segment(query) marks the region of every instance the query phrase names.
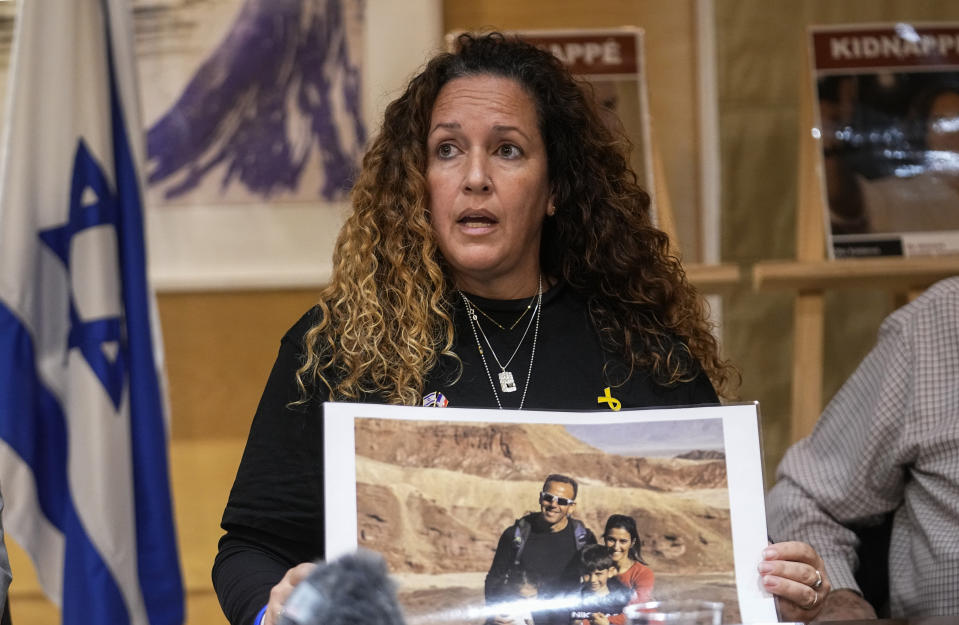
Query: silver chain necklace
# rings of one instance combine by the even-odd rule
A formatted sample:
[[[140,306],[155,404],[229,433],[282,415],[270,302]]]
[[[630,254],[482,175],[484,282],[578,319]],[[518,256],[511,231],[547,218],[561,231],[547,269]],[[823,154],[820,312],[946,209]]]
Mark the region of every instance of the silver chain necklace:
[[[517,354],[534,322],[535,312],[531,317],[525,330],[512,354],[505,364],[501,362],[491,344],[479,320],[476,316],[476,312],[481,312],[476,305],[461,292],[461,296],[464,300],[467,306],[467,311],[470,316],[472,322],[474,323],[500,370],[498,376],[502,392],[514,392],[517,390],[513,374],[507,369]],[[538,308],[541,297],[541,278],[538,296],[534,296],[534,300],[538,299],[536,306]]]
[[[499,409],[503,408],[486,359],[477,329],[481,333],[497,364],[501,369],[499,376],[500,386],[503,392],[514,392],[516,388],[515,381],[511,372],[506,369],[515,356],[525,339],[530,327],[534,328],[530,360],[526,382],[519,406],[519,411],[523,407],[529,386],[535,353],[542,305],[542,278],[540,275],[535,313],[531,318],[528,326],[512,355],[505,365],[501,364],[480,325],[473,305],[461,291],[460,295],[466,307],[467,314],[478,350]]]

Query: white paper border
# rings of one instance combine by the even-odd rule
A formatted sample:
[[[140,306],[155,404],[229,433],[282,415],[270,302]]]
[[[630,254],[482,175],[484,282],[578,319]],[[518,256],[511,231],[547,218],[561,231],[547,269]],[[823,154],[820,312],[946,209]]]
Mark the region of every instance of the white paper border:
[[[724,435],[735,574],[742,623],[775,622],[777,618],[772,596],[761,587],[757,566],[767,542],[763,480],[758,424],[758,405],[754,403],[719,406],[597,412],[501,411],[493,409],[431,408],[352,403],[324,403],[324,432],[326,536],[326,552],[329,559],[357,549],[356,473],[354,423],[356,418],[367,418],[449,422],[557,424],[608,424],[634,422],[722,419]]]

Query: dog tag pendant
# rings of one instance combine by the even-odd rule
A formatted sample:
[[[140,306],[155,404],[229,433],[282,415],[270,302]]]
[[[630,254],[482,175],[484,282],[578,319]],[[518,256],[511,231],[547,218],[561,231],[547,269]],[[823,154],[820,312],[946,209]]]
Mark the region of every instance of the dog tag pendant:
[[[507,393],[516,391],[517,389],[512,373],[508,371],[502,371],[498,376],[502,392]]]

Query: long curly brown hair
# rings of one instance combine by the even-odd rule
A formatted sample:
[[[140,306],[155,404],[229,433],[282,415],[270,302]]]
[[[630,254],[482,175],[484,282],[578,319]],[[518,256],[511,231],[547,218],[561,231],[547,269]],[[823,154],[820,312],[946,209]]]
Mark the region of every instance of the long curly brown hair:
[[[719,393],[724,394],[736,371],[721,357],[708,320],[705,302],[687,280],[679,260],[670,253],[668,237],[651,223],[649,197],[628,165],[629,142],[608,129],[587,85],[577,82],[555,56],[515,38],[493,33],[484,35],[460,35],[456,52],[439,54],[409,84],[405,92],[387,107],[382,129],[367,152],[352,192],[352,211],[339,234],[334,253],[332,282],[321,291],[319,321],[305,334],[306,359],[297,373],[297,382],[304,395],[320,380],[334,399],[354,399],[373,392],[395,404],[418,404],[425,378],[443,355],[454,357],[453,286],[445,263],[436,246],[430,224],[428,191],[425,178],[427,159],[426,141],[434,102],[443,86],[457,77],[489,75],[513,79],[533,97],[547,151],[549,184],[557,213],[544,224],[541,249],[542,273],[560,279],[586,300],[591,318],[605,345],[628,365],[629,375],[643,370],[664,386],[691,380],[704,370]]]

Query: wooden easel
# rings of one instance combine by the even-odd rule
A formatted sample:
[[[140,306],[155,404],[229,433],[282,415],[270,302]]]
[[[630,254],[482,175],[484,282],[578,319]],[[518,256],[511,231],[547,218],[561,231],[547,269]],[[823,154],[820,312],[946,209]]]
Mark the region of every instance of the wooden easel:
[[[880,258],[827,260],[825,250],[823,183],[820,146],[811,131],[814,126],[812,79],[808,58],[804,53],[799,123],[798,197],[796,219],[796,261],[762,261],[753,266],[753,286],[756,291],[787,289],[795,291],[792,371],[791,438],[792,443],[809,434],[816,422],[823,407],[822,387],[823,375],[824,296],[829,289],[864,287],[883,288],[895,296],[898,303],[904,303],[936,281],[959,273],[959,256],[912,258]]]
[[[650,135],[653,177],[652,183],[655,189],[655,208],[658,227],[669,236],[671,248],[676,255],[680,255],[681,249],[676,226],[675,217],[666,182],[666,176],[654,130],[650,127]],[[688,281],[697,287],[701,293],[708,294],[723,293],[739,285],[742,279],[739,266],[731,263],[712,264],[698,263],[683,263]]]

